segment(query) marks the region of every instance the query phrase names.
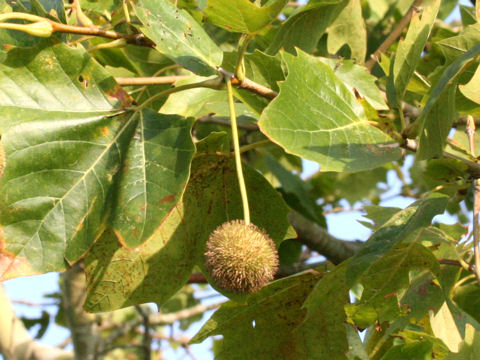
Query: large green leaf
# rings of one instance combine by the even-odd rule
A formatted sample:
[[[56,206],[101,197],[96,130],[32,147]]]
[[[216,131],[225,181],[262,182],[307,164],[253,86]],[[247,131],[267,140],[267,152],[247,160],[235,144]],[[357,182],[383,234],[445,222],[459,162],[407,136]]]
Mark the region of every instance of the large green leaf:
[[[233,302],[227,302],[218,310],[213,315],[191,341],[193,343],[200,343],[208,337],[215,335],[223,335],[223,341],[216,359],[242,360],[247,359],[265,360],[278,359],[305,359],[311,357],[295,357],[299,347],[303,347],[303,342],[292,339],[292,332],[303,320],[306,312],[301,306],[318,280],[320,274],[311,271],[306,273],[300,274],[273,282],[259,291],[248,296],[246,304],[240,304]]]
[[[365,59],[367,47],[367,37],[365,23],[362,14],[361,0],[349,0],[349,2],[337,16],[333,23],[328,27],[327,49],[330,54],[334,54],[345,44],[349,46],[352,59],[356,59],[357,63],[363,63]]]
[[[319,57],[319,59],[330,66],[335,73],[335,74],[353,93],[354,90],[362,97],[373,107],[378,110],[387,110],[388,108],[382,95],[376,83],[376,78],[370,74],[368,72],[364,66],[357,65],[351,60],[339,60]]]
[[[349,301],[348,290],[345,281],[345,271],[347,267],[347,262],[345,262],[328,273],[318,282],[306,300],[303,307],[308,310],[305,318],[299,327],[294,330],[294,338],[302,346],[297,346],[295,353],[296,356],[291,358],[302,359],[320,360],[327,359],[334,359],[338,360],[347,359],[348,346],[347,337],[347,330],[344,323],[346,318],[344,307]]]
[[[167,300],[184,285],[195,265],[199,265],[205,272],[204,261],[205,244],[211,232],[224,221],[242,218],[242,206],[233,158],[227,155],[202,155],[196,157],[192,164],[192,173],[183,197],[183,201],[179,203],[141,248],[132,251],[122,247],[113,232],[107,231],[103,237],[99,239],[88,253],[85,260],[88,285],[88,295],[84,307],[89,311],[107,311],[144,302],[155,302],[161,304]],[[252,222],[265,229],[277,246],[283,239],[295,236],[287,221],[288,209],[279,195],[258,172],[249,167],[245,167],[245,176],[251,207]]]
[[[113,226],[121,243],[131,248],[141,245],[155,230],[167,214],[180,199],[189,176],[190,165],[194,151],[194,147],[190,133],[193,123],[192,119],[187,120],[177,115],[164,115],[145,109],[139,116],[137,128],[127,150],[120,180]]]
[[[206,20],[229,31],[250,34],[257,32],[266,26],[276,18],[280,13],[288,0],[272,0],[261,7],[248,0],[232,0],[228,1],[220,0],[208,0],[208,6],[204,11]]]
[[[438,193],[433,193],[426,198],[417,201],[405,209],[398,212],[380,227],[375,232],[362,247],[358,253],[351,259],[347,273],[347,279],[350,286],[354,284],[371,265],[418,228],[429,225],[433,217],[438,214],[443,213],[448,200],[448,196]]]
[[[267,50],[267,54],[274,54],[282,48],[289,52],[294,52],[296,47],[310,53],[315,50],[318,42],[327,29],[333,22],[340,12],[347,4],[349,0],[319,0],[315,1],[311,1],[306,5],[300,8],[293,14],[281,25],[274,38]]]
[[[392,148],[392,139],[378,129],[370,125],[362,107],[350,91],[335,75],[331,68],[320,60],[299,51],[297,58],[284,52],[284,58],[288,68],[288,75],[285,82],[280,87],[280,93],[263,112],[259,124],[262,132],[288,152],[319,163],[322,171],[358,171],[374,168],[398,158],[402,152],[397,148]]]
[[[447,64],[450,64],[474,46],[480,41],[480,23],[476,23],[465,28],[460,34],[456,36],[452,36],[435,43],[435,46],[438,46],[443,54],[446,60]]]
[[[397,50],[393,67],[393,73],[390,75],[394,77],[394,85],[397,97],[396,103],[400,103],[403,98],[409,82],[412,76],[423,51],[426,43],[429,37],[442,0],[427,0],[422,3],[422,12],[414,14],[410,23],[408,32],[404,40],[399,43]]]
[[[121,103],[111,96],[116,96],[126,104],[129,100],[128,95],[115,85],[113,79],[80,48],[75,49],[62,44],[50,48],[14,49],[8,52],[8,57],[0,67],[0,129],[7,162],[0,186],[0,220],[2,228],[2,252],[0,256],[0,275],[5,278],[64,269],[64,258],[71,262],[76,261],[102,232],[109,207],[108,198],[114,176],[133,129],[134,119],[115,115],[123,112]],[[85,89],[81,80],[88,79],[88,85]]]
[[[480,42],[459,57],[445,70],[433,89],[418,119],[420,130],[419,148],[417,154],[417,159],[426,159],[441,154],[445,145],[448,132],[452,124],[452,116],[446,116],[443,120],[439,122],[439,111],[447,112],[449,113],[453,111],[452,99],[455,88],[452,84],[457,76],[480,54]],[[447,105],[439,106],[438,103],[441,99],[443,104],[447,103]]]
[[[410,242],[407,244],[398,246],[390,251],[378,260],[372,263],[368,269],[359,280],[364,288],[360,302],[353,305],[348,305],[348,312],[357,325],[363,328],[369,326],[375,321],[383,322],[393,320],[400,315],[400,310],[398,304],[397,294],[409,286],[409,275],[411,270],[427,269],[431,271],[435,274],[439,274],[439,263],[431,251],[425,247],[416,242]],[[362,316],[362,313],[375,315],[369,318]],[[356,321],[359,317],[361,321]]]
[[[6,159],[6,167],[0,183],[0,222],[2,229],[2,247],[0,255],[0,278],[7,278],[65,269],[65,263],[72,263],[82,257],[104,230],[109,217],[113,212],[115,229],[126,245],[135,246],[142,243],[173,207],[181,195],[188,177],[193,148],[190,132],[192,122],[179,116],[158,114],[148,110],[125,110],[132,100],[114,81],[103,68],[90,58],[83,48],[73,48],[60,44],[53,47],[11,50],[5,62],[0,65],[0,127]]]
[[[216,67],[221,65],[223,54],[221,50],[189,13],[184,10],[179,9],[168,0],[141,0],[136,7],[136,13],[143,25],[140,28],[143,33],[154,41],[156,45],[156,49],[184,67],[200,75],[205,76],[216,74]]]

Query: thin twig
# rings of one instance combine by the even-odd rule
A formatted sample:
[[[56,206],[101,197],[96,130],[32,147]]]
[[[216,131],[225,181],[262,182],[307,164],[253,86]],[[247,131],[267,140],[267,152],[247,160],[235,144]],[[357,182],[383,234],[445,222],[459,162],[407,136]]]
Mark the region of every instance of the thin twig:
[[[134,86],[149,85],[172,84],[176,83],[178,81],[186,79],[192,77],[188,75],[172,75],[174,76],[150,77],[116,77],[115,80],[119,85],[126,86]]]
[[[255,149],[255,148],[264,146],[272,144],[272,143],[269,139],[266,139],[253,143],[248,144],[240,147],[240,153],[242,153]]]
[[[152,48],[156,45],[149,39],[142,34],[125,34],[110,30],[106,30],[96,27],[90,27],[76,26],[68,25],[56,22],[49,19],[45,19],[52,24],[53,32],[63,33],[67,33],[81,35],[87,35],[107,38],[112,39],[125,39],[127,43]]]
[[[383,42],[378,48],[371,56],[369,60],[365,64],[366,67],[370,72],[378,60],[380,55],[386,51],[400,36],[405,28],[409,23],[414,13],[418,12],[418,8],[421,4],[423,0],[415,0],[407,12],[403,17],[398,23],[390,34]]]
[[[273,90],[255,82],[247,78],[242,81],[235,77],[234,74],[222,68],[219,68],[218,71],[227,77],[231,79],[231,84],[239,88],[248,90],[264,97],[271,100],[275,98],[279,94]]]
[[[59,302],[52,302],[44,303],[36,302],[32,302],[25,300],[17,300],[13,299],[15,300],[11,300],[12,303],[17,304],[29,306],[36,306],[41,307],[54,306],[58,306],[59,304]]]
[[[199,304],[186,309],[181,310],[177,312],[164,314],[160,313],[150,315],[150,322],[151,326],[165,325],[174,323],[174,322],[187,319],[205,313],[206,311],[215,309],[221,306],[224,302],[217,302],[219,303],[208,304],[210,305]]]

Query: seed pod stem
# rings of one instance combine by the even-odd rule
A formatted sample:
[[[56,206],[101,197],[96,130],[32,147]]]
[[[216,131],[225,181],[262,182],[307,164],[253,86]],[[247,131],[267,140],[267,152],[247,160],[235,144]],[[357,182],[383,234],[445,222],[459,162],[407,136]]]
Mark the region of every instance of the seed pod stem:
[[[227,87],[228,98],[233,141],[237,175],[237,179],[238,178],[243,207],[244,219],[246,225],[250,225],[250,216],[248,200],[247,192],[243,172],[241,158],[241,154],[238,137],[238,133],[236,117],[234,103],[233,95],[233,91],[231,83],[231,79],[227,76],[225,76]]]

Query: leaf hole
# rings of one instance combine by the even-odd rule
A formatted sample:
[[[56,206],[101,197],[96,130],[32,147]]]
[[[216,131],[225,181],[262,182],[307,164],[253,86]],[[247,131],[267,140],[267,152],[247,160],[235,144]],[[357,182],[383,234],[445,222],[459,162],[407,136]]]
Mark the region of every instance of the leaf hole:
[[[83,77],[81,74],[78,76],[78,80],[82,85],[85,89],[89,86],[89,82],[87,78]]]

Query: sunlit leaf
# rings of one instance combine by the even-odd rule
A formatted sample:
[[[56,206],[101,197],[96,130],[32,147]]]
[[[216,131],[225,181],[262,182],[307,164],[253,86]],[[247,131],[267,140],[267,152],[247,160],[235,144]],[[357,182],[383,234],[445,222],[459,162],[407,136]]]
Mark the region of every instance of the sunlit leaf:
[[[263,133],[273,141],[279,144],[288,152],[319,163],[322,171],[358,171],[374,168],[400,157],[400,149],[391,147],[393,142],[387,135],[369,124],[362,107],[355,97],[335,75],[329,66],[317,59],[299,51],[297,58],[285,53],[284,57],[288,68],[288,75],[285,82],[281,84],[279,96],[271,102],[262,114],[259,124]]]
[[[143,33],[154,41],[156,45],[156,49],[172,59],[174,61],[188,69],[200,75],[205,76],[216,74],[216,67],[221,65],[223,53],[203,29],[189,13],[184,10],[179,9],[168,0],[141,0],[135,8],[138,17],[143,25],[141,29]]]

